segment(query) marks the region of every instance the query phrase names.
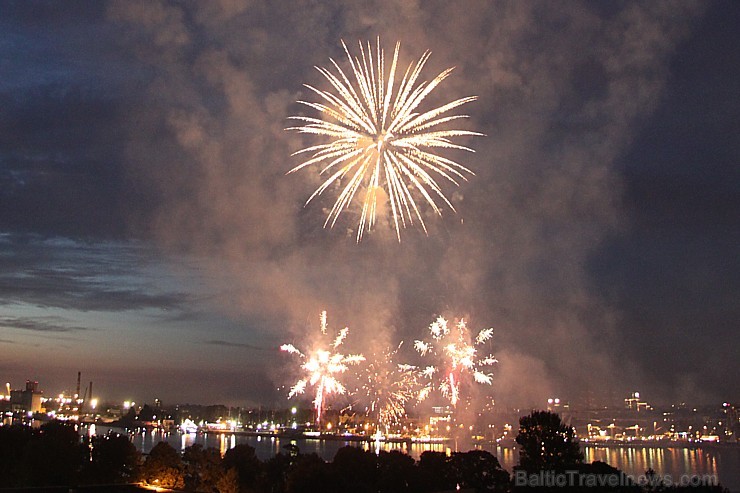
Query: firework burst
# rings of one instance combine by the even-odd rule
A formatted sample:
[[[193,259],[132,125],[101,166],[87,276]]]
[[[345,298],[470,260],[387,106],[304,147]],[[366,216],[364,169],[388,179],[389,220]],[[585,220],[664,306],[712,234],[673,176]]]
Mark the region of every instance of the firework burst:
[[[326,398],[332,394],[344,394],[346,389],[339,379],[347,370],[349,366],[358,364],[366,359],[361,354],[345,355],[336,350],[344,343],[349,332],[349,328],[343,328],[327,346],[304,353],[291,344],[283,344],[279,350],[298,356],[302,362],[300,366],[305,375],[297,381],[289,391],[289,398],[304,393],[309,386],[314,389],[314,398],[313,403],[316,414],[316,421],[320,425]],[[320,318],[322,338],[327,335],[326,311],[323,311]]]
[[[478,98],[473,96],[462,98],[432,109],[421,110],[420,106],[427,95],[449,76],[453,69],[446,69],[431,81],[419,81],[420,74],[430,55],[427,50],[416,63],[410,64],[397,84],[397,71],[400,43],[396,44],[389,71],[385,65],[385,54],[378,39],[374,53],[369,42],[366,47],[359,43],[360,57],[353,57],[342,41],[351,69],[350,77],[330,58],[336,72],[315,67],[328,81],[334,93],[304,85],[319,97],[319,102],[298,101],[319,113],[319,117],[293,116],[301,125],[287,129],[328,138],[330,142],[304,148],[293,154],[309,154],[307,160],[292,169],[291,173],[317,163],[326,179],[309,198],[307,204],[332,186],[338,185],[340,192],[323,225],[333,227],[342,211],[348,208],[359,191],[361,196],[362,209],[357,232],[357,242],[361,240],[365,230],[373,228],[381,195],[387,196],[397,237],[400,242],[400,230],[417,219],[426,234],[426,228],[418,202],[422,198],[436,214],[441,215],[438,200],[455,210],[443,192],[438,181],[441,177],[457,186],[472,171],[457,162],[439,155],[437,151],[453,149],[474,152],[470,148],[451,142],[455,137],[483,135],[475,132],[447,128],[449,123],[468,116],[449,113],[457,108]]]
[[[406,414],[406,405],[415,397],[417,384],[416,367],[406,364],[401,364],[396,362],[397,353],[403,342],[396,349],[387,351],[368,362],[362,375],[362,385],[361,390],[367,401],[366,413],[377,421],[378,428],[383,427],[387,430],[390,425],[397,424]]]
[[[437,387],[441,393],[455,407],[460,399],[460,391],[461,385],[472,376],[472,380],[477,383],[491,385],[492,381],[491,367],[498,361],[491,355],[480,357],[478,353],[478,348],[488,342],[493,337],[493,329],[482,329],[472,341],[465,322],[462,318],[451,330],[446,319],[439,317],[429,328],[431,340],[415,340],[414,348],[421,356],[432,356],[444,363],[440,367],[428,366],[421,370],[420,374],[427,383],[418,396],[419,401],[425,398]],[[435,379],[440,382],[435,386]]]

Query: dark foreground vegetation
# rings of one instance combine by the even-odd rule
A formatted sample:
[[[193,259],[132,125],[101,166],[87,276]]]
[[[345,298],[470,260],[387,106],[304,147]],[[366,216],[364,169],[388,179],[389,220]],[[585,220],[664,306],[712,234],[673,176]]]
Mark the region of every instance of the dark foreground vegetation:
[[[517,441],[520,446],[520,463],[511,475],[501,467],[496,457],[485,451],[446,454],[438,452],[424,452],[418,461],[399,451],[374,453],[354,447],[343,447],[329,463],[314,454],[304,454],[293,444],[267,461],[259,461],[252,446],[239,444],[221,456],[218,450],[193,445],[179,453],[167,443],[159,442],[144,459],[126,436],[118,435],[80,438],[73,424],[51,422],[36,430],[20,426],[0,427],[0,490],[57,491],[135,491],[140,483],[165,489],[215,493],[296,493],[300,492],[415,493],[468,491],[473,492],[607,491],[643,493],[669,491],[692,491],[723,492],[722,487],[710,485],[682,486],[669,484],[654,473],[648,472],[642,481],[636,481],[604,463],[585,464],[572,430],[563,424],[556,414],[540,411],[521,418]]]

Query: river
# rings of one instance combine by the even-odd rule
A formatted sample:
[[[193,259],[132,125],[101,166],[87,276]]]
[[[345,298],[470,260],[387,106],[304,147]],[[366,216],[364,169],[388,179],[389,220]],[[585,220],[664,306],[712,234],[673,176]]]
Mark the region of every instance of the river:
[[[685,476],[713,476],[732,492],[740,492],[740,446],[711,446],[700,448],[632,446],[616,447],[597,447],[588,445],[582,448],[587,462],[602,461],[634,477],[639,477],[652,468],[658,475],[671,477],[674,482]],[[316,453],[326,460],[332,460],[338,449],[347,445],[362,447],[368,450],[403,450],[417,460],[422,452],[429,450],[446,452],[454,444],[403,444],[356,442],[337,440],[301,439],[295,440],[224,433],[205,433],[187,434],[154,430],[147,432],[140,432],[129,435],[133,444],[143,453],[148,453],[152,447],[161,441],[165,441],[181,452],[187,446],[195,444],[218,449],[222,453],[238,444],[247,444],[255,448],[257,457],[264,461],[283,451],[286,445],[297,444],[301,453]],[[476,447],[490,452],[496,456],[503,467],[510,472],[518,460],[518,453],[515,447],[499,447],[491,445]],[[93,433],[106,433],[109,428],[99,427]]]

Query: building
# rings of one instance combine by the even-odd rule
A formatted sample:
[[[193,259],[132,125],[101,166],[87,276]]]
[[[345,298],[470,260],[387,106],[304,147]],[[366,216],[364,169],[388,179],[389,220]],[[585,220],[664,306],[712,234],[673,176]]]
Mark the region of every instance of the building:
[[[638,412],[643,411],[647,411],[652,409],[650,405],[646,402],[640,400],[640,392],[632,392],[630,396],[624,399],[626,409],[636,411]]]
[[[42,407],[43,393],[38,390],[38,382],[27,380],[26,383],[25,390],[11,390],[10,395],[10,404],[12,412],[25,413],[36,413],[41,411]]]

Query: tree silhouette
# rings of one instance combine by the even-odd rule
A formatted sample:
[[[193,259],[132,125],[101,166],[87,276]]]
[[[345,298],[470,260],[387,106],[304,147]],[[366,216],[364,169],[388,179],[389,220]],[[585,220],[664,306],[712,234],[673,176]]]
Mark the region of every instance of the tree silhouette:
[[[583,462],[583,456],[573,428],[564,424],[558,414],[547,411],[533,411],[531,414],[520,418],[520,426],[516,441],[521,447],[519,454],[520,458],[519,468],[529,472],[545,470],[563,471],[567,469],[576,467]]]
[[[294,450],[286,446],[282,448],[288,449],[289,453],[278,453],[264,463],[264,474],[263,479],[265,483],[263,486],[264,491],[272,493],[282,493],[287,491],[287,481],[292,465],[297,461],[300,456],[297,445]]]
[[[381,450],[377,460],[379,472],[378,483],[378,489],[379,493],[396,493],[412,491],[411,486],[413,483],[416,472],[415,460],[407,454],[396,450],[392,450],[388,452]]]
[[[151,451],[147,457],[142,468],[142,475],[144,480],[149,484],[164,488],[181,489],[184,487],[184,465],[179,454],[172,446],[165,442],[159,442]]]
[[[262,473],[262,462],[257,458],[255,448],[246,444],[239,444],[225,452],[222,462],[224,469],[235,469],[239,479],[240,491],[246,492],[254,490]]]
[[[63,486],[74,485],[77,481],[77,474],[86,455],[79,435],[74,425],[55,420],[43,425],[31,440],[27,444],[24,455],[24,474],[23,485],[28,486]]]
[[[509,486],[509,474],[501,466],[497,458],[489,452],[481,450],[472,450],[464,453],[460,452],[453,453],[449,459],[454,478],[457,486],[463,489],[468,488],[478,491],[506,491]]]
[[[359,493],[377,491],[378,467],[377,457],[372,451],[366,451],[354,446],[347,445],[338,450],[331,464],[334,474],[338,479],[344,491],[351,491]]]
[[[214,491],[218,482],[224,471],[222,465],[222,460],[219,451],[213,448],[204,448],[199,443],[185,448],[183,452],[182,457],[185,467],[185,487],[188,491],[207,492]]]
[[[287,493],[314,493],[318,492],[327,493],[339,492],[344,491],[337,484],[337,480],[328,464],[315,453],[309,454],[302,454],[297,457],[289,472],[287,480],[286,489]]]
[[[443,452],[429,451],[425,451],[420,456],[417,466],[417,475],[416,482],[419,489],[424,492],[433,492],[447,490],[454,490],[456,486],[454,475],[449,463],[447,455]]]
[[[133,482],[139,480],[141,455],[136,448],[126,436],[116,434],[112,435],[94,436],[89,442],[91,451],[89,463],[83,467],[83,482],[94,484],[123,483]]]
[[[226,470],[221,474],[216,483],[216,490],[220,493],[240,493],[239,480],[238,474],[236,469],[232,468]]]
[[[17,425],[11,426],[0,426],[0,487],[7,488],[22,486],[24,467],[24,452],[34,437],[34,431],[29,427]]]

